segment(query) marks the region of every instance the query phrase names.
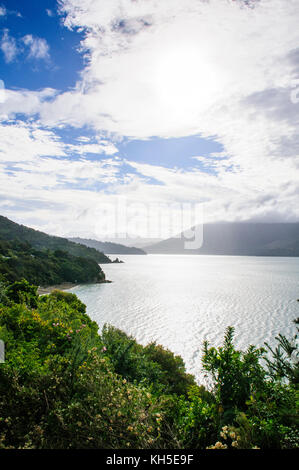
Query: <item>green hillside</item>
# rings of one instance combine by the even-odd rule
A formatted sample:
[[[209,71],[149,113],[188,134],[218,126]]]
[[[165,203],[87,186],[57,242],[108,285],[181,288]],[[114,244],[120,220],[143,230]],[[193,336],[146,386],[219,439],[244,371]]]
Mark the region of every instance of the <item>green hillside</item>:
[[[72,242],[64,238],[60,237],[52,236],[16,223],[3,216],[0,216],[0,239],[9,241],[16,240],[23,242],[27,242],[34,248],[41,251],[46,250],[61,250],[70,254],[76,257],[90,258],[100,264],[111,263],[111,259],[104,254],[93,248],[90,248],[80,244]]]
[[[3,277],[10,282],[18,281],[25,277],[31,283],[42,286],[54,285],[66,282],[76,283],[97,282],[105,282],[105,275],[101,268],[96,261],[89,258],[76,257],[62,250],[54,250],[40,251],[35,249],[27,242],[21,242],[17,240],[11,241],[0,240],[0,278]]]

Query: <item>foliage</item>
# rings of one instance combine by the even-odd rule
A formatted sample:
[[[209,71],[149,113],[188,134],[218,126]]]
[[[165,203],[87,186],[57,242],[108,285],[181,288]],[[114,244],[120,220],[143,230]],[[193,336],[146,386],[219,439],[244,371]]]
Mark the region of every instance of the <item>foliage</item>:
[[[258,360],[263,356],[264,350],[255,348],[254,346],[250,346],[246,352],[236,350],[233,343],[234,328],[228,327],[225,334],[224,343],[223,347],[217,349],[213,347],[209,348],[207,342],[204,343],[204,347],[203,366],[206,371],[211,372],[213,378],[216,385],[216,394],[219,405],[223,408],[225,416],[229,417],[234,414],[234,409],[244,409],[246,402],[249,398],[251,391],[253,387],[260,387],[263,383],[265,373]]]
[[[298,336],[297,334],[294,336],[291,341],[284,336],[280,334],[275,338],[278,342],[278,346],[274,350],[266,343],[267,348],[271,351],[272,355],[272,359],[266,358],[267,363],[269,372],[272,378],[278,380],[283,380],[285,379],[293,384],[298,386],[299,382],[299,349],[297,340]],[[299,318],[294,320],[294,324],[299,325]],[[298,325],[297,327],[297,333],[299,332]]]
[[[31,285],[26,279],[22,279],[19,281],[17,281],[7,287],[6,291],[6,295],[7,299],[12,301],[18,304],[25,303],[29,307],[36,308],[37,306],[38,295],[37,294],[37,286]]]
[[[22,243],[17,240],[9,242],[0,240],[0,273],[10,282],[19,281],[24,277],[31,283],[38,285],[51,285],[66,282],[78,283],[103,281],[106,277],[97,262],[89,258],[76,257],[66,252],[60,250],[52,251],[38,251],[30,246],[29,243]]]
[[[297,442],[293,441],[294,447],[299,447],[298,420],[298,393],[294,388],[277,382],[267,381],[263,390],[257,390],[251,395],[250,399],[247,403],[247,407],[246,417],[255,440],[261,448],[283,448],[287,446],[288,435],[292,434],[294,430],[297,434]]]
[[[7,283],[5,279],[1,278],[1,274],[0,277],[0,305],[1,303],[3,304],[7,303],[8,300],[7,295]]]
[[[220,428],[217,442],[209,447],[214,448],[276,448],[299,447],[298,424],[298,390],[291,381],[287,384],[282,383],[280,375],[273,374],[262,367],[260,359],[266,360],[268,364],[272,363],[270,359],[265,358],[265,349],[256,349],[251,345],[246,352],[237,351],[233,344],[233,337],[234,329],[230,327],[226,331],[223,348],[209,348],[206,341],[204,345],[203,366],[206,371],[211,372],[214,383],[214,391],[219,413],[219,420]],[[236,435],[233,440],[229,440],[223,429],[228,430]]]
[[[195,384],[194,377],[186,373],[184,363],[181,357],[175,355],[170,351],[163,348],[159,345],[152,343],[145,347],[138,344],[135,339],[127,335],[120,330],[105,324],[102,333],[102,340],[107,350],[107,354],[110,358],[114,366],[116,372],[131,381],[143,382],[147,384],[151,384],[154,390],[166,393],[187,394],[189,386]]]
[[[4,340],[6,345],[6,362],[0,366],[0,433],[2,446],[6,448],[128,448],[132,447],[151,448],[163,446],[162,427],[165,411],[164,403],[167,403],[167,396],[151,391],[158,388],[158,381],[155,388],[146,383],[140,371],[136,371],[134,380],[127,380],[124,375],[116,373],[112,353],[108,354],[107,346],[116,349],[111,340],[109,344],[98,334],[98,326],[86,315],[84,304],[73,294],[55,291],[49,295],[40,297],[37,301],[37,308],[33,308],[23,302],[19,303],[14,302],[0,307],[0,338]],[[159,364],[150,362],[158,371],[163,377],[163,370]],[[136,349],[140,354],[143,348],[136,343]]]
[[[187,400],[183,395],[174,400],[174,405],[172,411],[173,416],[172,431],[173,437],[176,437],[178,447],[183,448],[204,448],[217,437],[218,421],[218,416],[216,402],[213,394],[205,390],[204,387],[193,386],[189,388]]]

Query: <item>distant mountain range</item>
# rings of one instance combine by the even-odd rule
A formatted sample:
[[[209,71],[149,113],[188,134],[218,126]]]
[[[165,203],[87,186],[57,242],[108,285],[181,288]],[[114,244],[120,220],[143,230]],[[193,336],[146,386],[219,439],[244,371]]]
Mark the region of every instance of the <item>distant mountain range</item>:
[[[147,246],[147,239],[144,248],[128,247],[120,244],[83,238],[72,238],[68,239],[49,235],[16,223],[0,215],[0,239],[8,241],[18,240],[22,242],[27,242],[37,250],[61,250],[73,256],[92,259],[100,264],[104,264],[113,262],[106,254],[136,254],[143,255],[147,253],[152,254],[190,254],[256,256],[299,256],[299,223],[269,223],[235,222],[211,223],[203,225],[203,244],[201,248],[193,250],[186,249],[184,245],[186,240],[181,236],[170,238]]]
[[[146,255],[146,252],[140,248],[124,246],[125,245],[109,242],[103,242],[91,239],[80,238],[79,237],[75,238],[67,238],[72,242],[78,243],[86,246],[100,251],[106,254],[127,254],[142,255]]]
[[[0,239],[8,241],[17,240],[23,242],[27,242],[34,248],[38,250],[61,250],[66,252],[73,256],[87,258],[91,259],[100,264],[107,264],[113,262],[106,255],[93,248],[90,248],[82,244],[75,243],[64,238],[50,235],[16,223],[3,216],[0,216]]]
[[[241,222],[225,222],[221,223],[212,223],[203,225],[203,243],[201,248],[193,250],[185,249],[184,244],[186,240],[181,237],[168,239],[146,247],[146,252],[154,254],[190,254],[256,256],[286,256],[288,257],[299,256],[299,223],[263,223]]]

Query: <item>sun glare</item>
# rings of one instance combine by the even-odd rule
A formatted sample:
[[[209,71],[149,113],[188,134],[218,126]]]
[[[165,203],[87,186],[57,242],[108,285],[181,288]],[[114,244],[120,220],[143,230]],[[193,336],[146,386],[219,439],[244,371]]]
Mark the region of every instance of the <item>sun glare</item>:
[[[217,88],[217,84],[215,70],[203,52],[187,44],[174,48],[161,51],[154,69],[153,85],[158,99],[162,105],[175,109],[180,112],[185,111],[190,111],[204,108],[211,100]]]

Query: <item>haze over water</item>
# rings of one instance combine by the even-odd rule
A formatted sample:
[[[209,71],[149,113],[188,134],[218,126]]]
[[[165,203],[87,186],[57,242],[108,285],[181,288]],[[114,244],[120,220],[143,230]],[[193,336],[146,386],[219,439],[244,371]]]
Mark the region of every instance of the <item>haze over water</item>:
[[[201,383],[206,381],[201,367],[202,343],[206,339],[214,346],[222,345],[224,332],[227,326],[235,326],[235,342],[238,348],[245,348],[250,344],[262,347],[265,340],[273,346],[276,344],[275,337],[279,332],[292,337],[296,329],[291,321],[299,316],[299,258],[245,257],[182,255],[151,255],[143,256],[121,255],[124,264],[103,265],[107,279],[114,281],[109,284],[79,286],[72,289],[87,306],[87,313],[102,327],[104,323],[109,323],[135,337],[139,343],[145,344],[155,341],[183,357],[188,371],[194,374]]]

